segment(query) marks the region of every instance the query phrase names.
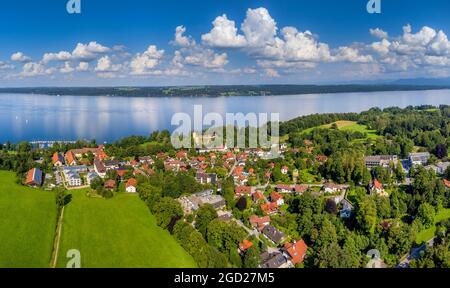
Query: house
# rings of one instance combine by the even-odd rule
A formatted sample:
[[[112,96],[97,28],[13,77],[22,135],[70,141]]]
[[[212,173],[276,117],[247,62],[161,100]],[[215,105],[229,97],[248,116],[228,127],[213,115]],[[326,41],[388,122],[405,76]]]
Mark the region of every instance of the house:
[[[86,177],[87,181],[87,185],[89,185],[90,186],[92,182],[93,181],[97,178],[100,178],[98,174],[94,171],[90,172],[89,172]]]
[[[450,162],[440,162],[435,165],[431,165],[424,167],[427,169],[433,170],[437,175],[444,175],[448,167],[450,167]]]
[[[104,184],[104,188],[110,190],[114,190],[116,187],[116,183],[115,181],[110,179],[111,180],[107,180]]]
[[[426,165],[428,162],[431,156],[429,152],[422,152],[420,153],[410,153],[408,158],[411,166],[419,166]]]
[[[216,209],[221,209],[225,207],[226,205],[226,201],[222,196],[213,194],[213,190],[205,190],[205,191],[194,194],[186,198],[190,203],[187,204],[193,207],[200,207],[204,205],[209,204],[215,208]]]
[[[147,164],[152,165],[154,164],[154,160],[149,156],[142,156],[144,157],[139,157],[139,162],[142,164]]]
[[[106,176],[106,172],[107,170],[105,166],[102,161],[101,161],[97,159],[95,160],[94,161],[94,169],[97,174],[100,178],[104,178]]]
[[[375,178],[369,186],[369,190],[371,194],[372,195],[376,194],[377,195],[385,197],[389,196],[387,192],[384,189],[382,183],[381,183],[376,179]]]
[[[332,183],[328,182],[324,184],[323,188],[323,192],[332,194],[342,191],[343,187],[334,183]]]
[[[288,262],[282,252],[277,251],[272,253],[266,252],[262,253],[260,257],[261,257],[261,263],[260,267],[263,268],[271,269],[284,268],[288,268]]]
[[[286,175],[288,173],[289,169],[287,166],[283,166],[281,169],[281,173],[284,175]]]
[[[126,192],[131,193],[136,193],[137,191],[137,184],[138,184],[136,179],[132,178],[130,178],[125,185],[125,188]]]
[[[298,240],[300,241],[295,241],[291,243],[286,243],[284,247],[285,254],[289,260],[293,265],[297,265],[298,264],[303,263],[304,259],[306,255],[307,249],[308,248],[306,244],[303,240]]]
[[[80,186],[82,185],[82,181],[81,177],[79,173],[75,171],[69,171],[65,170],[64,172],[66,181],[68,185],[69,186],[73,187]]]
[[[276,192],[272,192],[270,195],[271,200],[272,202],[277,204],[277,206],[281,206],[284,205],[284,200],[282,195]]]
[[[276,188],[275,188],[277,192],[282,193],[291,193],[293,189],[292,190],[292,186],[285,184],[280,184],[276,185]]]
[[[176,158],[182,160],[180,159],[184,159],[187,158],[188,154],[186,151],[178,151],[176,154]]]
[[[450,189],[450,181],[449,181],[446,179],[443,180],[443,181],[446,188],[449,189]]]
[[[196,174],[196,180],[201,184],[215,184],[217,179],[217,178],[216,174],[212,173],[198,172]]]
[[[41,186],[43,183],[43,174],[41,170],[37,168],[30,169],[27,173],[25,181],[25,185],[32,187],[34,187]]]
[[[228,211],[219,210],[218,212],[217,210],[218,219],[222,221],[229,221],[233,219],[232,212]]]
[[[278,206],[276,202],[269,202],[271,203],[262,204],[260,207],[263,213],[267,215],[273,214],[273,213],[277,212],[278,208]]]
[[[65,156],[66,160],[66,162],[65,160],[66,165],[70,166],[74,166],[77,165],[76,160],[76,158],[73,152],[71,150],[67,152]]]
[[[396,167],[398,163],[398,156],[396,155],[377,155],[375,156],[369,156],[365,157],[365,159],[366,167],[370,169],[377,167],[389,168],[390,167],[390,163],[393,163]]]
[[[239,186],[235,188],[235,191],[236,195],[241,196],[250,196],[252,193],[252,188],[249,186]]]
[[[63,155],[58,152],[56,152],[53,154],[52,161],[53,165],[56,167],[60,167],[64,165],[64,159]]]
[[[239,251],[242,253],[246,252],[246,251],[252,247],[253,247],[253,243],[250,241],[246,239],[241,243],[239,243]]]
[[[252,227],[256,228],[258,231],[262,231],[264,228],[265,227],[270,224],[271,220],[269,216],[259,217],[255,215],[251,215],[253,216],[250,216],[249,221]]]
[[[119,169],[120,165],[120,161],[116,160],[105,160],[104,162],[103,160],[104,167],[105,165],[106,170],[115,170]]]
[[[252,197],[253,197],[253,201],[256,202],[263,200],[265,200],[265,197],[262,192],[258,191],[254,193]]]
[[[324,155],[316,155],[315,158],[316,161],[320,163],[323,163],[327,161],[328,159],[328,157]]]
[[[280,244],[281,243],[284,241],[285,237],[284,233],[278,230],[278,229],[273,226],[269,224],[263,228],[262,233],[271,241],[276,244]]]
[[[351,217],[351,213],[352,213],[354,207],[353,206],[348,200],[345,199],[341,201],[342,207],[342,208],[340,211],[340,218],[342,218],[347,219]]]
[[[294,192],[298,194],[302,194],[306,192],[308,190],[309,186],[307,185],[295,185],[294,190]]]

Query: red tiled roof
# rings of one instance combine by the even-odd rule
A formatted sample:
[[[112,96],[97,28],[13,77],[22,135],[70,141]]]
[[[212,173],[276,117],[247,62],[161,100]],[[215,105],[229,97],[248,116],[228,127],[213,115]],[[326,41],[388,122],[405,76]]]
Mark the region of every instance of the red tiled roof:
[[[303,193],[308,189],[308,185],[295,185],[294,189],[296,193]]]
[[[129,170],[124,170],[120,169],[122,170],[115,170],[117,171],[117,175],[121,177],[123,177],[128,171]]]
[[[239,249],[243,252],[244,252],[253,246],[253,243],[250,241],[246,239],[244,240],[243,241],[243,242],[239,244]]]
[[[272,192],[270,195],[272,201],[275,202],[279,200],[279,199],[283,199],[283,196],[280,194],[276,192]]]
[[[255,201],[260,200],[265,198],[265,196],[259,191],[257,191],[257,192],[253,194],[253,197]]]
[[[306,244],[303,240],[301,240],[294,243],[289,243],[285,244],[285,249],[288,253],[291,258],[291,262],[295,265],[295,264],[302,263],[306,254],[307,248],[308,248]]]
[[[137,185],[137,180],[133,178],[130,178],[127,182],[125,186],[127,187],[125,188],[132,187],[136,187]]]
[[[261,205],[261,209],[265,214],[269,214],[275,211],[276,209],[277,211],[278,206],[276,202],[272,202],[270,203],[263,204]]]
[[[376,178],[373,182],[373,186],[377,189],[382,190],[383,188],[383,186]]]
[[[73,163],[74,161],[75,163],[75,157],[72,151],[68,151],[65,156],[66,156],[67,162],[69,165]]]
[[[112,189],[116,187],[116,182],[113,180],[108,180],[104,183],[104,187],[107,189]]]
[[[250,216],[249,220],[252,226],[257,226],[261,225],[265,223],[270,223],[271,220],[269,216],[257,217],[259,216],[254,215]]]
[[[446,179],[443,180],[445,186],[448,188],[450,188],[450,181],[449,181]]]
[[[238,186],[237,188],[236,186],[235,193],[238,194],[251,194],[251,187],[247,186]]]

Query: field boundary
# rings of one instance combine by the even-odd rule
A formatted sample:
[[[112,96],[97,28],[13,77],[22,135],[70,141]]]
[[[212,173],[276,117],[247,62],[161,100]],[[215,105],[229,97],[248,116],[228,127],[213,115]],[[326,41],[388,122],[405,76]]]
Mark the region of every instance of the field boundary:
[[[63,206],[61,210],[61,212],[60,216],[58,220],[57,229],[56,227],[54,242],[52,256],[50,266],[52,268],[56,268],[59,252],[60,241],[62,228],[64,212],[65,206]]]

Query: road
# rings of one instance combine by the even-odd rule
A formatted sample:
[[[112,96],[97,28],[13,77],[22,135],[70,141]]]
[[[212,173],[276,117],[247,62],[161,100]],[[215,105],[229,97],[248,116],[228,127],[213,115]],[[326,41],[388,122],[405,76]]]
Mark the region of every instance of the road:
[[[427,248],[433,246],[435,238],[433,238],[426,243],[421,246],[417,247],[411,249],[410,253],[403,258],[401,262],[397,265],[397,268],[409,268],[410,262],[413,260],[418,260],[422,251],[425,252]]]

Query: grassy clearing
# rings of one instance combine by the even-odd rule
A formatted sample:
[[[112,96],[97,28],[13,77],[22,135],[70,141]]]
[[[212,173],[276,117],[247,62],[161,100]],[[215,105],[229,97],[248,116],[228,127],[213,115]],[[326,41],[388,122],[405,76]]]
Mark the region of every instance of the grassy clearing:
[[[65,255],[69,249],[78,249],[81,254],[81,267],[86,268],[111,268],[122,267],[133,268],[137,267],[154,268],[187,268],[196,266],[194,261],[169,233],[156,225],[155,220],[144,203],[135,195],[118,194],[110,200],[89,198],[85,195],[85,191],[72,191],[73,199],[65,208],[60,248],[57,267],[65,267],[67,260]]]
[[[54,194],[51,192],[25,187],[15,183],[16,178],[14,173],[0,170],[0,267],[34,267],[49,267],[52,250],[53,240],[56,221],[56,207]]]
[[[318,128],[323,129],[329,129],[334,125],[332,124],[336,124],[338,129],[344,131],[350,131],[355,132],[366,133],[367,135],[367,139],[374,139],[381,138],[381,136],[376,134],[376,130],[369,130],[366,125],[361,125],[354,121],[338,121],[336,122],[320,126],[307,129],[302,132],[307,134]]]
[[[423,230],[419,232],[416,238],[416,244],[420,244],[427,241],[431,240],[434,236],[436,231],[436,226],[431,227],[431,228]],[[439,223],[439,222],[450,218],[450,209],[443,209],[436,215],[435,220],[435,224]]]

